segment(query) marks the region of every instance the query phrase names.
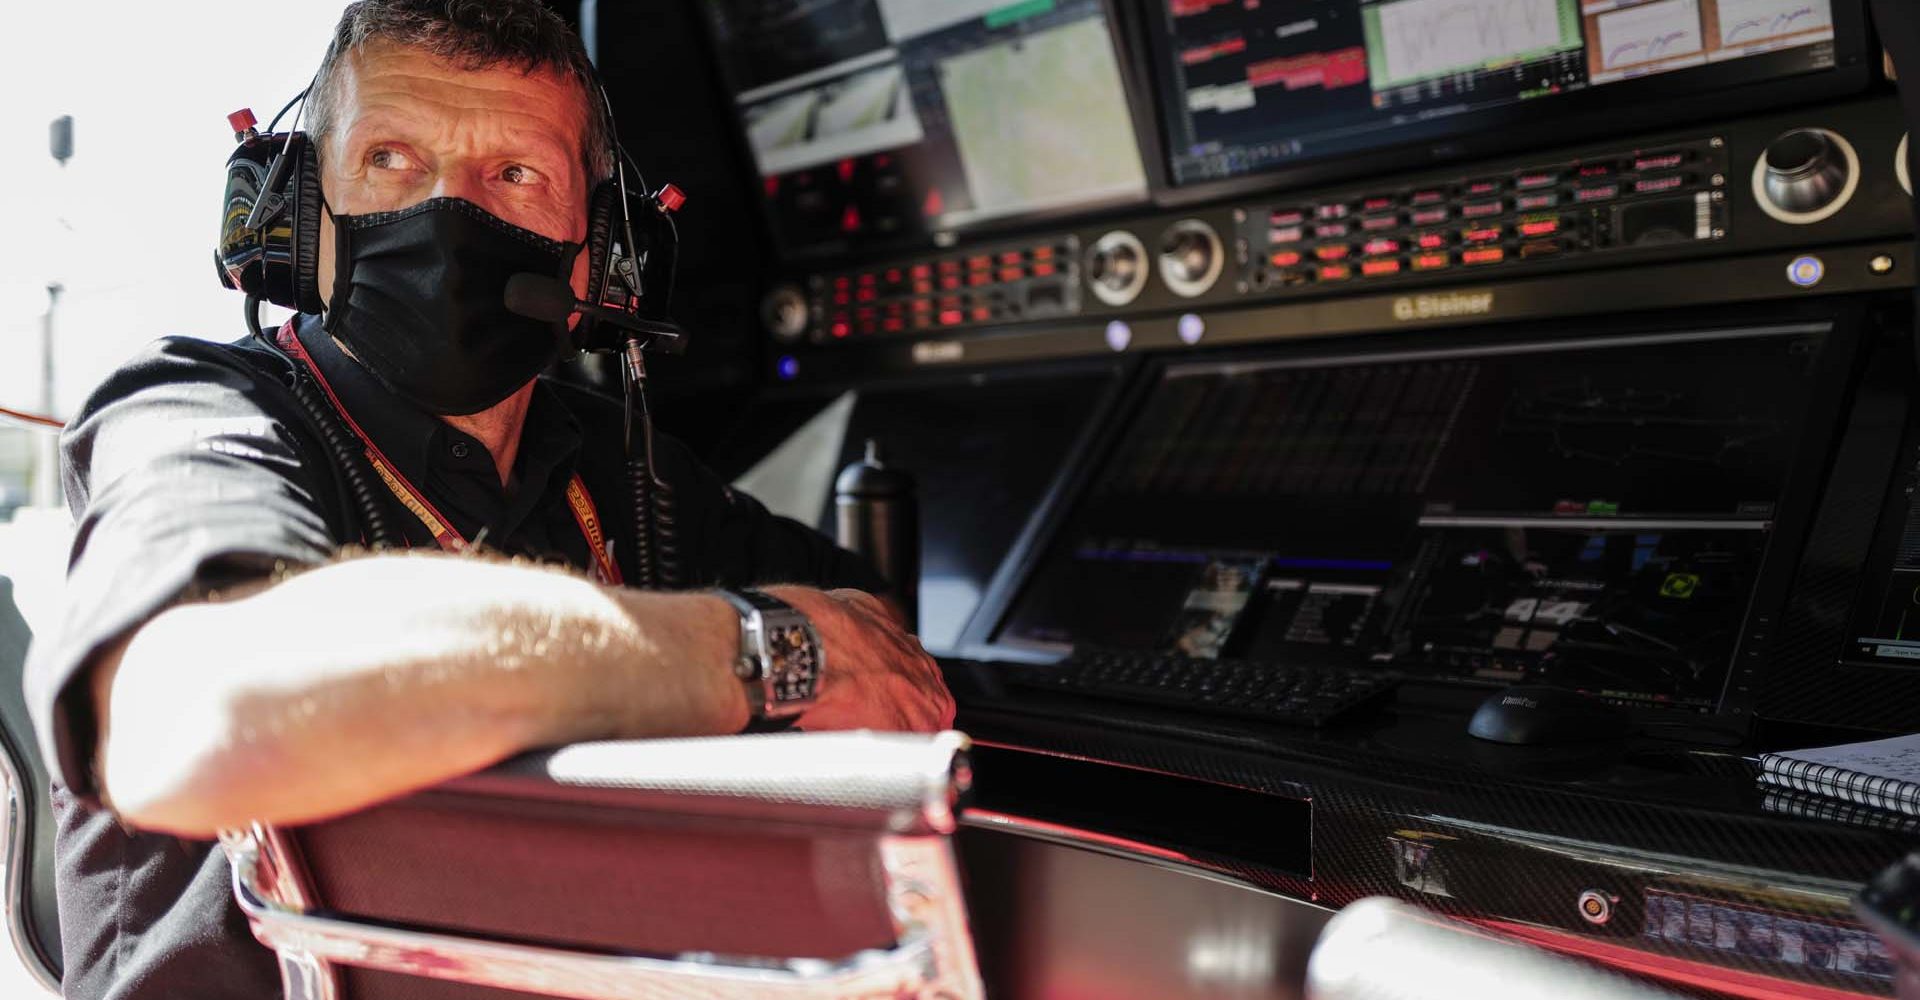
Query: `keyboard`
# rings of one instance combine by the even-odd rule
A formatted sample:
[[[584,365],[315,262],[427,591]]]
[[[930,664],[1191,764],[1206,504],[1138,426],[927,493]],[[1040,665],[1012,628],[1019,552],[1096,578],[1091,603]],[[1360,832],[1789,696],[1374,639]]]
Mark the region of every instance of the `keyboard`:
[[[1003,677],[1012,686],[1139,703],[1297,726],[1324,726],[1390,694],[1398,684],[1395,678],[1350,668],[1288,665],[1267,661],[1199,659],[1177,655],[1081,649],[1056,665],[1002,664]]]

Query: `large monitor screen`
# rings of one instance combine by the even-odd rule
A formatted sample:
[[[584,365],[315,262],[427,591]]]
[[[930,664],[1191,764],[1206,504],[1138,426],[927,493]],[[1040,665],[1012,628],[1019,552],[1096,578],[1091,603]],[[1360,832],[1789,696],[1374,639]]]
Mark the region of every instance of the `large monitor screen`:
[[[1582,108],[1669,99],[1836,66],[1836,5],[1857,4],[1857,0],[1287,0],[1156,0],[1172,178],[1180,184],[1222,179],[1427,139],[1449,131],[1543,120]]]
[[[704,3],[764,191],[776,238],[789,251],[844,249],[964,228],[998,219],[1128,202],[1145,197],[1147,182],[1104,0],[718,0]]]
[[[1678,337],[1634,344],[1575,342],[1344,361],[1197,363],[1168,366],[1039,556],[990,640],[1003,648],[1062,653],[1080,644],[1191,655],[1354,666],[1481,683],[1556,682],[1628,705],[1709,712],[1718,709],[1804,427],[1826,337],[1818,327]]]

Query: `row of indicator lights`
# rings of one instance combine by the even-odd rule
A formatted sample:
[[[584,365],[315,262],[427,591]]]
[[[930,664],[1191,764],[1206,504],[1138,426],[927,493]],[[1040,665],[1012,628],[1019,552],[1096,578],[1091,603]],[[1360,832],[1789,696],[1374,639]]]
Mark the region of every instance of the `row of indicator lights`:
[[[1348,218],[1352,214],[1371,216],[1405,207],[1429,210],[1415,215],[1416,226],[1422,217],[1444,221],[1448,203],[1455,196],[1478,200],[1461,207],[1468,218],[1499,211],[1494,206],[1503,204],[1496,197],[1508,192],[1536,192],[1555,187],[1569,179],[1568,172],[1557,169],[1521,171],[1510,178],[1483,178],[1448,187],[1421,188],[1403,195],[1378,194],[1303,208],[1279,208],[1270,213],[1271,224],[1277,228],[1299,226],[1313,219],[1325,223]],[[1583,182],[1612,178],[1623,172],[1670,171],[1690,162],[1692,154],[1685,150],[1671,150],[1637,155],[1629,162],[1602,161],[1577,165],[1571,170],[1572,179]],[[1685,185],[1691,178],[1681,174],[1635,181],[1635,193],[1654,193]],[[1618,184],[1588,188],[1585,201],[1618,196]],[[1537,193],[1515,201],[1543,208],[1553,203]],[[1391,216],[1363,219],[1363,228],[1369,223],[1384,225]]]
[[[1198,345],[1206,333],[1206,323],[1198,314],[1188,313],[1180,316],[1176,323],[1176,332],[1181,342],[1189,346]],[[1113,320],[1108,323],[1104,331],[1104,338],[1108,347],[1115,352],[1125,351],[1132,344],[1134,333],[1132,325],[1123,320]]]
[[[1563,228],[1563,221],[1556,217],[1522,219],[1512,231],[1523,237],[1534,239],[1557,235]],[[1458,235],[1461,242],[1472,245],[1496,244],[1509,233],[1505,226],[1498,224],[1462,229]],[[1367,242],[1360,247],[1361,256],[1371,258],[1395,255],[1403,250],[1403,242],[1397,238],[1382,237]],[[1317,262],[1328,263],[1342,261],[1352,256],[1352,248],[1344,244],[1333,244],[1314,248],[1311,255]],[[1439,231],[1416,234],[1411,243],[1424,252],[1443,250],[1451,243],[1448,235]],[[1300,250],[1284,249],[1269,254],[1268,261],[1275,268],[1289,268],[1298,266],[1306,260],[1308,255]],[[1369,271],[1363,262],[1362,273],[1392,273],[1393,269],[1385,268]]]

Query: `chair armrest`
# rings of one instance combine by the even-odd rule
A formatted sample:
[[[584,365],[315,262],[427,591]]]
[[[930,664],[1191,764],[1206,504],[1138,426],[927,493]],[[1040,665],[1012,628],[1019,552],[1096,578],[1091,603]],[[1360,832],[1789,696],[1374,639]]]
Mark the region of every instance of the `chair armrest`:
[[[865,732],[807,733],[586,743],[526,754],[441,787],[448,792],[516,798],[563,798],[673,815],[746,818],[876,830],[894,834],[948,834],[955,828],[957,803],[971,780],[965,754],[970,741],[958,731],[927,735]]]

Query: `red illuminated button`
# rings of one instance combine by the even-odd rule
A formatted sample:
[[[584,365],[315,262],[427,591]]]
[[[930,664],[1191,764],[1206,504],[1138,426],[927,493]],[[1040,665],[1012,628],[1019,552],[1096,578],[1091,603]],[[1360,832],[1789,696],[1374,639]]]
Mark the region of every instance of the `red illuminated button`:
[[[1678,189],[1685,185],[1687,178],[1683,175],[1670,175],[1661,177],[1637,180],[1634,184],[1634,190],[1636,194],[1658,193]]]
[[[1586,179],[1612,176],[1614,171],[1612,165],[1607,163],[1594,163],[1580,166],[1577,171],[1578,178]]]
[[[960,310],[956,309],[942,311],[939,315],[938,322],[943,326],[952,326],[961,324],[964,320],[964,315]]]
[[[1347,236],[1349,232],[1349,226],[1344,223],[1332,223],[1315,226],[1315,236],[1319,239],[1337,239]]]
[[[1618,196],[1620,192],[1619,185],[1610,183],[1576,189],[1574,195],[1577,202],[1585,203],[1612,199]]]
[[[1543,171],[1519,174],[1515,179],[1515,187],[1524,190],[1552,186],[1560,181],[1560,175],[1556,172]]]
[[[1561,227],[1560,219],[1539,219],[1522,221],[1518,228],[1521,235],[1530,237],[1535,236],[1546,236],[1558,233]]]
[[[1417,271],[1425,271],[1445,268],[1449,266],[1451,262],[1449,254],[1443,253],[1426,253],[1415,256],[1412,260],[1412,268]]]
[[[1351,254],[1351,248],[1343,244],[1334,244],[1315,248],[1314,254],[1317,259],[1324,261],[1333,261],[1345,259]]]
[[[1319,280],[1326,281],[1336,281],[1348,279],[1351,275],[1351,269],[1346,265],[1325,265],[1320,267],[1318,272]]]
[[[971,315],[974,322],[984,322],[989,320],[992,315],[990,307],[984,306],[978,306],[973,309]]]
[[[904,321],[897,317],[890,317],[884,320],[882,328],[886,333],[898,333],[904,331]]]
[[[851,333],[851,328],[848,322],[842,320],[832,324],[830,334],[837,339],[842,339],[847,337]]]
[[[910,272],[912,277],[917,280],[930,278],[932,273],[932,268],[927,262],[913,265]]]
[[[1496,199],[1489,201],[1469,203],[1462,206],[1461,211],[1462,216],[1468,218],[1482,218],[1501,214],[1504,210],[1504,203]]]
[[[1270,260],[1273,266],[1283,268],[1298,265],[1302,259],[1302,254],[1296,251],[1280,251],[1272,254]]]
[[[1648,154],[1637,157],[1634,162],[1634,170],[1639,171],[1646,171],[1669,170],[1684,164],[1688,158],[1684,150],[1660,153]]]
[[[902,271],[898,268],[889,268],[885,274],[885,279],[888,284],[898,284],[902,279]]]
[[[1439,189],[1427,189],[1413,192],[1409,198],[1409,204],[1417,206],[1439,204],[1446,200],[1445,192]]]
[[[1498,193],[1502,188],[1502,182],[1496,179],[1485,179],[1467,183],[1465,193],[1470,196],[1484,196]]]
[[[1362,263],[1361,270],[1364,276],[1377,276],[1395,274],[1401,272],[1402,264],[1400,260],[1396,258],[1366,261]]]
[[[1025,272],[1023,268],[1019,267],[1007,267],[1000,270],[998,279],[1002,282],[1014,282],[1022,280],[1025,276]]]
[[[862,287],[857,294],[857,300],[860,302],[873,302],[877,297],[876,289],[869,287]]]
[[[931,313],[933,305],[931,299],[917,299],[912,302],[911,308],[917,313]]]
[[[913,285],[913,290],[915,294],[922,295],[930,294],[933,290],[933,283],[929,280],[916,280]]]
[[[1400,225],[1398,215],[1386,215],[1363,218],[1361,225],[1362,229],[1367,232],[1376,232],[1394,229]]]
[[[991,255],[976,255],[967,258],[967,265],[970,270],[990,270],[994,264]]]
[[[1374,256],[1399,253],[1401,245],[1397,239],[1385,238],[1379,238],[1367,242],[1363,248],[1363,253],[1370,256]]]
[[[942,277],[940,284],[942,290],[949,291],[955,290],[959,288],[962,280],[956,275],[948,275]]]
[[[1462,262],[1469,265],[1477,265],[1497,263],[1505,260],[1505,252],[1503,248],[1497,247],[1486,247],[1466,251],[1462,253],[1461,258]]]
[[[849,277],[845,275],[839,275],[834,280],[834,287],[838,289],[845,289],[850,287],[851,282]]]
[[[957,274],[961,269],[961,262],[956,259],[941,260],[938,264],[938,268],[941,274]]]
[[[1441,207],[1415,211],[1410,216],[1411,224],[1423,226],[1445,222],[1449,217],[1449,210],[1445,206]]]
[[[1055,251],[1053,247],[1049,246],[1038,246],[1033,249],[1032,256],[1035,261],[1049,261],[1053,259]]]
[[[1446,234],[1438,232],[1426,232],[1418,235],[1415,240],[1420,248],[1429,250],[1445,247],[1448,242]]]
[[[833,304],[837,306],[843,306],[848,305],[850,301],[849,292],[843,291],[836,291],[833,295]]]
[[[1305,234],[1303,226],[1289,226],[1270,230],[1269,239],[1271,244],[1286,244],[1298,242],[1304,239]]]
[[[1315,209],[1315,217],[1324,220],[1335,220],[1345,218],[1349,213],[1349,208],[1345,203],[1319,204]]]
[[[1274,226],[1296,226],[1304,223],[1306,216],[1304,211],[1295,209],[1291,210],[1276,210],[1270,214],[1270,224]]]
[[[870,286],[877,283],[877,275],[873,273],[862,273],[858,279],[858,283],[862,286]]]
[[[1385,211],[1394,207],[1395,202],[1392,197],[1375,196],[1362,199],[1362,211],[1369,213]]]
[[[1496,225],[1463,229],[1460,235],[1463,241],[1471,243],[1485,243],[1500,239],[1503,234],[1503,227]]]
[[[968,280],[969,287],[978,287],[990,284],[993,280],[993,276],[990,272],[976,271],[970,274]]]
[[[1024,256],[1022,252],[1018,251],[1003,252],[999,256],[999,262],[1003,265],[1016,265],[1024,262]]]
[[[1518,195],[1515,200],[1516,208],[1521,211],[1531,211],[1554,207],[1559,203],[1559,195],[1551,192]]]
[[[1032,270],[1033,277],[1047,277],[1053,275],[1056,271],[1056,264],[1045,262],[1034,263]]]

